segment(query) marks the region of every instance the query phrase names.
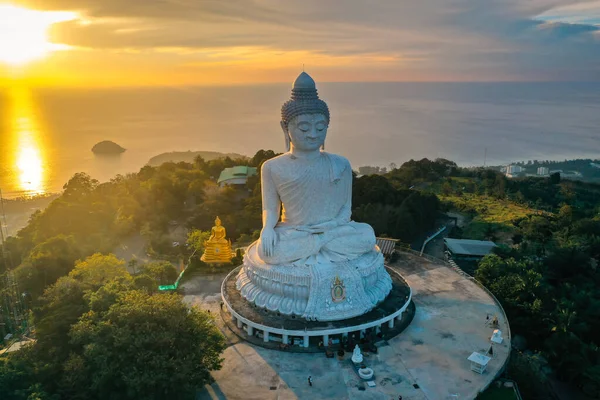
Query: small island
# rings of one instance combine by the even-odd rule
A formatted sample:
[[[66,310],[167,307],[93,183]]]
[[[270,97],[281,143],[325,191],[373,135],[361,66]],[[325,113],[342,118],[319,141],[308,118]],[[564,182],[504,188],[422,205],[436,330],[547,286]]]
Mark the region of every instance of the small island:
[[[92,152],[96,154],[106,155],[110,155],[121,154],[127,150],[116,143],[107,140],[100,142],[93,146]]]

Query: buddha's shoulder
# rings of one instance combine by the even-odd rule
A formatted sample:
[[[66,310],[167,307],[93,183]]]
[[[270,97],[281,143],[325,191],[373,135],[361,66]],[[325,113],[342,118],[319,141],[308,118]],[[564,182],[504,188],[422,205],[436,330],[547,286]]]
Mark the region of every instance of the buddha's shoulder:
[[[323,152],[323,154],[327,155],[333,163],[345,169],[346,168],[351,168],[351,165],[349,161],[346,157],[336,154],[331,153]]]
[[[285,153],[278,156],[272,158],[264,162],[261,167],[263,171],[267,170],[271,170],[275,168],[279,168],[283,166],[288,164],[291,160],[291,156],[289,153]]]
[[[287,168],[294,165],[293,160],[293,156],[288,152],[275,157],[268,160],[264,162],[262,166],[262,170],[274,171],[282,169]],[[328,158],[331,163],[335,165],[341,172],[347,168],[351,168],[350,163],[346,158],[340,155],[324,152],[321,153]]]

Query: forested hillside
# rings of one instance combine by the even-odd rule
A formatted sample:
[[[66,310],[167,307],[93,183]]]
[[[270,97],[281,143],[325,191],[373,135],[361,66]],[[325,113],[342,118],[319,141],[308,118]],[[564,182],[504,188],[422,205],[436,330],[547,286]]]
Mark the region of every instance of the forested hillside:
[[[245,243],[257,237],[261,228],[260,176],[250,178],[244,187],[219,189],[214,180],[224,168],[240,165],[259,166],[276,153],[263,149],[250,159],[196,159],[194,163],[165,163],[158,167],[145,166],[138,173],[117,177],[102,185],[86,174],[76,174],[65,186],[65,191],[44,210],[33,215],[27,227],[7,240],[2,257],[10,261],[27,309],[36,343],[28,349],[0,358],[0,389],[15,394],[11,399],[27,399],[31,394],[42,393],[39,398],[72,398],[74,392],[86,393],[92,398],[101,398],[142,383],[120,381],[96,361],[100,350],[113,363],[113,343],[99,327],[107,323],[123,327],[118,337],[129,329],[121,313],[132,312],[142,321],[147,310],[143,304],[156,302],[156,307],[176,314],[182,300],[176,295],[172,298],[156,294],[156,285],[172,281],[177,273],[169,263],[139,265],[134,276],[127,272],[124,262],[108,254],[121,242],[135,235],[144,238],[149,255],[177,259],[190,255],[187,246],[173,246],[170,233],[175,225],[204,236],[218,214],[233,241]],[[371,224],[378,235],[396,238],[405,243],[414,243],[435,227],[440,213],[452,211],[461,215],[467,223],[449,233],[455,237],[494,240],[502,246],[469,270],[500,299],[508,315],[515,341],[524,352],[514,357],[509,372],[531,398],[543,398],[549,393],[543,366],[549,365],[557,377],[595,396],[600,392],[600,355],[597,336],[600,326],[600,185],[562,180],[558,177],[509,179],[492,170],[461,169],[448,160],[424,160],[408,162],[384,174],[355,176],[353,187],[353,219]],[[200,375],[187,375],[198,384],[210,379],[208,371],[220,366],[216,358],[222,346],[217,334],[208,347],[199,350],[190,345],[189,351],[200,351],[208,357]],[[181,325],[189,324],[189,329],[209,329],[201,313]],[[11,328],[5,301],[1,312],[6,334]],[[137,362],[133,359],[119,359],[125,369]],[[192,382],[182,377],[178,384],[191,389]],[[164,380],[164,391],[175,390]],[[86,387],[99,388],[92,392],[84,392]],[[122,340],[141,340],[133,335]]]
[[[0,394],[9,393],[7,399],[75,399],[136,398],[139,393],[151,399],[157,393],[173,398],[184,398],[211,379],[208,371],[220,368],[219,354],[223,348],[223,340],[205,312],[197,311],[187,314],[179,296],[157,294],[157,285],[172,282],[177,273],[170,263],[151,263],[137,266],[134,276],[127,271],[125,262],[110,254],[121,242],[133,237],[143,237],[148,254],[163,259],[176,259],[188,257],[194,246],[173,245],[170,234],[174,227],[182,226],[202,239],[219,215],[232,241],[247,242],[258,236],[261,228],[261,203],[260,176],[250,178],[245,186],[219,188],[214,180],[223,169],[237,165],[261,166],[264,161],[277,155],[272,151],[259,150],[251,159],[223,158],[207,161],[199,157],[192,163],[164,163],[157,167],[146,166],[137,173],[117,177],[106,183],[100,183],[84,173],[76,174],[64,187],[64,192],[44,210],[35,213],[26,227],[8,239],[0,256],[8,261],[0,265],[0,273],[6,273],[5,266],[12,266],[31,329],[27,334],[37,342],[23,350],[0,357]],[[374,225],[377,234],[400,238],[408,242],[432,227],[440,205],[436,195],[403,189],[389,178],[365,176],[354,180],[354,218]],[[7,306],[8,290],[2,286],[2,316],[4,333],[17,331]],[[133,350],[140,346],[147,348],[142,358]],[[176,366],[169,360],[181,360]]]
[[[438,194],[444,210],[462,214],[467,222],[466,227],[453,229],[450,236],[468,239],[492,240],[501,245],[494,254],[487,256],[479,264],[459,263],[491,290],[500,301],[507,312],[513,335],[513,344],[525,352],[513,355],[508,374],[518,381],[525,398],[548,399],[552,392],[548,383],[552,378],[567,382],[591,396],[600,397],[600,352],[599,348],[600,308],[600,185],[578,181],[562,180],[558,174],[545,178],[530,177],[508,180],[500,171],[464,169],[451,167],[443,171],[427,160],[412,162],[417,171],[407,174],[403,166],[387,175],[403,176],[402,185],[418,186],[422,191]],[[548,366],[552,372],[548,374],[544,372]]]

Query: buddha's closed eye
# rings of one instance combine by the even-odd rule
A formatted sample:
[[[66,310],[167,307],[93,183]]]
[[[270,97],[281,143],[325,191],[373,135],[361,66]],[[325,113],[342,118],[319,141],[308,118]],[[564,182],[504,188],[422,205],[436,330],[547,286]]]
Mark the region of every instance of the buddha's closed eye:
[[[310,125],[307,123],[302,123],[298,125],[299,129],[303,132],[308,132],[310,129]]]

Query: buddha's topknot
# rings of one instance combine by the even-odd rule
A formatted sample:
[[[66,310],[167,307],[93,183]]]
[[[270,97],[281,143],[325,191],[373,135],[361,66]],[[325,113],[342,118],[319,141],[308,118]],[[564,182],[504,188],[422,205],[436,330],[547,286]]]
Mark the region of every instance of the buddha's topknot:
[[[302,114],[323,114],[326,118],[328,125],[330,120],[330,114],[328,106],[323,100],[319,99],[314,80],[306,73],[302,72],[295,81],[293,85],[291,99],[284,103],[281,110],[282,120],[286,130],[291,119]]]

